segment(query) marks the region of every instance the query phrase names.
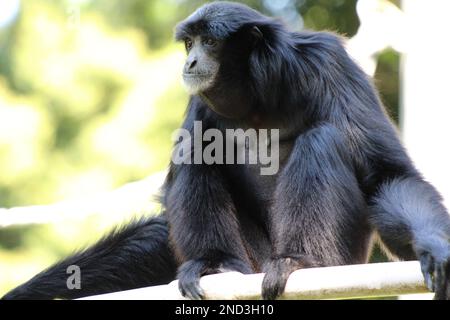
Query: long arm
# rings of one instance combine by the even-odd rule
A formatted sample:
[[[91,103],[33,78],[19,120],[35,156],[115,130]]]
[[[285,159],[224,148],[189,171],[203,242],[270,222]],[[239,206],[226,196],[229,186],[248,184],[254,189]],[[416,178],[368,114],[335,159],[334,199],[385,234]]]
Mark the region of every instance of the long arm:
[[[418,176],[396,178],[386,182],[381,185],[372,200],[371,220],[377,229],[383,241],[391,252],[403,259],[409,260],[417,258],[420,260],[426,283],[430,290],[436,293],[435,299],[450,299],[450,288],[449,284],[450,270],[450,217],[442,202],[440,195],[431,185]]]
[[[435,291],[438,299],[450,298],[449,286],[450,278],[449,262],[450,252],[450,216],[442,204],[442,199],[436,190],[420,176],[402,146],[393,127],[390,123],[373,86],[359,67],[350,59],[341,45],[331,46],[337,42],[324,38],[322,44],[328,43],[320,53],[315,52],[316,59],[327,52],[329,64],[322,64],[318,78],[323,85],[311,87],[329,91],[329,95],[325,95],[326,91],[312,92],[317,98],[316,105],[327,106],[325,118],[331,120],[350,140],[350,154],[357,166],[358,180],[371,208],[370,217],[372,224],[378,231],[383,241],[392,252],[404,260],[418,258],[421,262],[426,282],[430,288]]]
[[[227,182],[219,165],[195,164],[182,164],[171,167],[171,180],[166,187],[166,204],[169,217],[170,229],[170,237],[176,249],[176,255],[183,263],[179,270],[179,283],[182,294],[190,298],[197,299],[202,298],[202,292],[199,286],[199,279],[202,275],[219,272],[221,270],[233,270],[245,273],[251,273],[252,269],[244,246],[233,200],[227,188]],[[202,119],[195,105],[195,98],[184,126],[193,134],[193,121]],[[203,120],[204,125],[208,122]]]
[[[297,138],[288,163],[279,177],[272,210],[271,231],[274,255],[273,260],[266,266],[266,274],[263,285],[263,298],[274,299],[283,292],[289,274],[296,269],[321,265],[339,265],[366,261],[368,227],[365,222],[367,209],[356,179],[343,135],[334,126],[325,123],[311,129]]]

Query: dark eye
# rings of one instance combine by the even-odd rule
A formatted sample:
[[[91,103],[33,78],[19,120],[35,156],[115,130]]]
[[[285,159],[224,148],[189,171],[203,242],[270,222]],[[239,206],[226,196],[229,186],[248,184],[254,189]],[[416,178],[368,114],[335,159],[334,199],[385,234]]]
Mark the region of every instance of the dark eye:
[[[208,46],[213,47],[217,44],[217,41],[216,40],[211,38],[208,38],[204,40],[204,45]]]
[[[185,42],[185,46],[187,51],[190,51],[192,48],[193,44],[192,40],[188,39],[186,39]]]

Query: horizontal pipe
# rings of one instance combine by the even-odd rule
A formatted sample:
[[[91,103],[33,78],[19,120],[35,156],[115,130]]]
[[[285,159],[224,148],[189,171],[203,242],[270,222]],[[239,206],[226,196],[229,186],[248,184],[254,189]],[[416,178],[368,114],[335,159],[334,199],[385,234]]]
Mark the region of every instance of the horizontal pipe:
[[[68,200],[52,204],[10,208],[0,208],[0,228],[15,226],[36,224],[65,223],[71,223],[74,221],[83,221],[89,216],[95,215],[104,217],[110,222],[121,223],[127,218],[145,215],[149,215],[153,212],[157,212],[160,204],[154,201],[153,196],[158,194],[160,188],[164,181],[166,175],[166,171],[162,171],[139,181],[129,183],[114,190],[96,194],[84,198],[73,200]]]
[[[316,268],[298,270],[291,275],[287,284],[283,299],[339,299],[384,297],[428,292],[425,286],[421,272],[420,265],[416,260],[408,262],[396,262]],[[245,275],[234,272],[206,276],[201,279],[200,284],[206,295],[206,299],[219,300],[244,299],[259,299],[261,294],[261,286],[264,274]],[[179,292],[177,280],[167,285],[144,288],[83,298],[85,300],[180,300],[184,299]]]

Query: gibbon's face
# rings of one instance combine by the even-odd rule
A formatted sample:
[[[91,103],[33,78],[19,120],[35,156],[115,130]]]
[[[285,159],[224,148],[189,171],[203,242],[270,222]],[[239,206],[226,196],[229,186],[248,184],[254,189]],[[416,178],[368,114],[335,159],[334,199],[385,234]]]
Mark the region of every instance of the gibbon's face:
[[[210,37],[197,35],[199,36],[188,36],[184,40],[186,51],[188,55],[186,61],[183,71],[183,79],[186,87],[190,94],[199,94],[211,88],[214,84],[218,74],[220,65],[218,60],[218,56],[223,46],[223,41],[215,39]]]

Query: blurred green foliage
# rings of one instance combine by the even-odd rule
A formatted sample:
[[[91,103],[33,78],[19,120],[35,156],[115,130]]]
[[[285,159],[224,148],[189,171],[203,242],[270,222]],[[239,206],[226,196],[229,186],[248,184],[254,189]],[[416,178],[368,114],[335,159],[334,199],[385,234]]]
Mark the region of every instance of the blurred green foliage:
[[[63,199],[79,197],[114,188],[130,181],[141,179],[154,172],[164,169],[169,161],[171,146],[171,134],[180,124],[188,97],[178,80],[184,54],[181,46],[173,43],[172,34],[174,25],[206,1],[199,0],[60,0],[22,0],[19,13],[13,23],[0,29],[0,207],[50,203]],[[96,228],[98,221],[90,218],[81,225],[18,227],[0,230],[0,286],[0,293],[24,280],[73,248],[95,238],[101,230]],[[356,0],[250,0],[242,1],[267,14],[278,16],[294,28],[328,29],[350,36],[356,34],[359,24],[355,8]],[[385,101],[396,117],[398,98],[398,55],[388,51],[382,58],[377,71],[377,78]]]

